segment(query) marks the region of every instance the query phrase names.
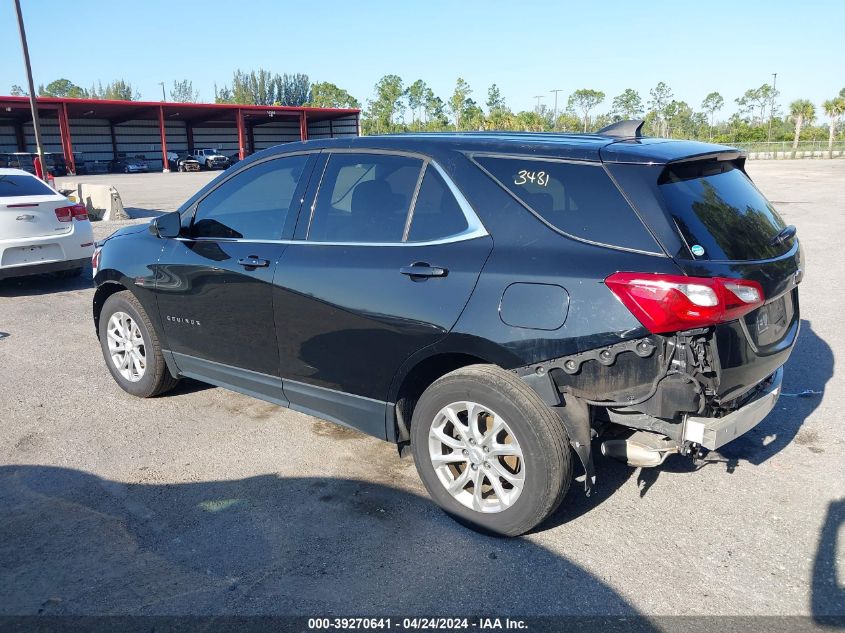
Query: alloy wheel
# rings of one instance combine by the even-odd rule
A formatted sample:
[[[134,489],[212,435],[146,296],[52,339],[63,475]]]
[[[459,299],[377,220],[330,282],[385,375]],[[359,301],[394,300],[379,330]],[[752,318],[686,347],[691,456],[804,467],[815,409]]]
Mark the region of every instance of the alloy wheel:
[[[436,475],[449,494],[463,505],[478,512],[489,513],[503,512],[514,504],[522,492],[525,481],[525,466],[522,450],[511,428],[503,418],[487,408],[477,403],[465,401],[447,405],[436,415],[429,432],[429,453]]]
[[[110,357],[114,366],[125,379],[131,382],[137,382],[143,378],[147,366],[146,355],[146,348],[141,331],[135,319],[124,312],[115,312],[109,319],[107,329],[108,345]]]

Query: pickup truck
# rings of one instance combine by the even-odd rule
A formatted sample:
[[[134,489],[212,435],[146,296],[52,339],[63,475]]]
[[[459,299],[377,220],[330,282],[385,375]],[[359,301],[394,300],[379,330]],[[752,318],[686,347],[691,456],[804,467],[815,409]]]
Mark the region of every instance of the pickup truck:
[[[211,148],[205,148],[201,149],[195,149],[192,155],[200,164],[201,167],[211,170],[216,169],[224,169],[230,166],[229,160],[225,155],[221,154],[219,150]]]

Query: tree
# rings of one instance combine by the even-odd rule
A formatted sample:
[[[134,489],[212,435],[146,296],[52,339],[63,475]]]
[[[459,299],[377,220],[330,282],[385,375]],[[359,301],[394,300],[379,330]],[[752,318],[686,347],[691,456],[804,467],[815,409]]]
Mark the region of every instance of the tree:
[[[170,97],[172,102],[181,103],[194,103],[199,101],[199,91],[194,91],[191,80],[185,79],[184,80],[178,81],[174,80],[173,85],[173,89],[170,90]]]
[[[292,106],[299,106],[303,105],[311,100],[311,87],[310,80],[307,74],[298,73],[294,74],[290,74],[285,73],[279,78],[276,74],[276,101],[279,105]]]
[[[16,84],[13,84],[10,92],[11,96],[28,96],[28,93],[24,91],[22,87]]]
[[[382,77],[375,86],[375,99],[369,102],[369,116],[375,124],[375,129],[377,133],[392,131],[394,126],[394,117],[402,110],[401,101],[404,94],[403,81],[398,75],[390,74]]]
[[[457,130],[461,129],[462,120],[462,115],[465,109],[467,100],[472,93],[472,90],[467,82],[463,78],[458,77],[454,91],[448,102],[449,110],[453,113],[455,129]]]
[[[699,122],[693,110],[686,102],[682,101],[673,100],[666,106],[666,124],[667,134],[669,137],[692,138],[696,136]]]
[[[311,99],[305,104],[311,107],[330,108],[360,108],[360,103],[345,90],[329,82],[316,82],[311,85]]]
[[[464,106],[461,113],[461,120],[463,129],[472,130],[483,130],[486,124],[486,119],[482,109],[472,98],[467,98],[464,103]]]
[[[795,124],[795,129],[793,145],[793,156],[797,149],[800,137],[801,129],[804,123],[810,124],[815,119],[815,108],[811,101],[804,99],[800,99],[790,103],[790,115]]]
[[[667,136],[666,125],[666,109],[673,98],[673,93],[667,84],[661,81],[649,92],[650,96],[649,106],[650,110],[654,115],[657,125],[657,132],[659,136]]]
[[[225,86],[218,90],[216,82],[214,85],[215,103],[234,103],[232,91],[229,87]]]
[[[636,119],[641,117],[643,113],[643,105],[642,100],[638,92],[630,88],[628,88],[614,98],[611,107],[611,112],[613,119],[617,121],[621,120]]]
[[[426,83],[422,79],[418,79],[409,86],[406,92],[407,99],[412,115],[412,123],[417,121],[417,129],[419,129],[422,121],[422,110],[424,109],[427,87]]]
[[[707,95],[702,102],[701,107],[708,114],[709,126],[709,141],[710,139],[712,142],[715,111],[716,112],[720,110],[724,107],[724,99],[719,93],[714,91]]]
[[[39,96],[54,97],[83,98],[87,98],[88,94],[86,90],[74,84],[66,78],[61,78],[51,82],[46,86],[40,85],[38,90]]]
[[[826,114],[829,118],[829,134],[828,145],[829,157],[832,158],[833,145],[836,129],[839,119],[845,112],[845,96],[841,96],[825,101],[823,105]]]
[[[100,81],[88,91],[88,96],[95,99],[118,100],[130,101],[135,100],[140,100],[141,96],[140,92],[133,88],[129,82],[120,79],[115,80],[108,84],[104,87]]]
[[[779,93],[769,83],[765,83],[758,88],[746,90],[742,97],[736,99],[735,101],[740,108],[740,111],[750,115],[752,122],[758,119],[760,126],[766,121],[765,113],[767,108],[773,111],[774,101]],[[759,110],[759,117],[755,116]]]
[[[495,83],[488,88],[488,98],[486,104],[491,115],[495,112],[503,111],[507,109],[506,103],[504,98],[501,94],[500,90]]]
[[[449,124],[448,119],[445,113],[445,105],[443,101],[439,96],[435,95],[431,89],[427,88],[425,93],[424,102],[424,108],[426,116],[427,127],[437,129],[445,129]]]
[[[588,127],[589,113],[592,109],[604,101],[605,97],[605,92],[589,89],[578,89],[569,96],[568,103],[568,107],[576,109],[582,113],[583,125],[583,131],[586,132]]]

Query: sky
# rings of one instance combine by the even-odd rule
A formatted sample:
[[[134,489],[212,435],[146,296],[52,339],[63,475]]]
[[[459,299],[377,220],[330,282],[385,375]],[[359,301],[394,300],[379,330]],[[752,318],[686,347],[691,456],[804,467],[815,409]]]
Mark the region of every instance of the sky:
[[[589,88],[604,91],[608,98],[596,111],[609,111],[612,97],[632,87],[647,101],[649,88],[664,80],[677,98],[697,108],[707,93],[718,90],[727,101],[721,118],[737,110],[734,100],[746,90],[770,81],[776,72],[781,108],[796,98],[808,98],[818,106],[845,86],[845,53],[842,48],[845,4],[842,0],[807,0],[803,2],[736,0],[626,2],[610,0],[592,2],[469,0],[319,1],[124,0],[75,0],[72,10],[60,0],[21,0],[36,86],[62,76],[83,87],[122,78],[139,89],[144,100],[161,100],[161,81],[171,88],[174,80],[191,79],[202,101],[213,101],[215,87],[230,83],[233,70],[264,68],[276,73],[307,73],[313,81],[328,81],[344,88],[366,105],[380,76],[399,74],[407,85],[422,77],[445,102],[460,75],[470,84],[477,103],[486,103],[488,85],[496,83],[513,111],[533,109],[540,94],[544,105],[554,106],[553,89],[560,89],[559,108],[574,89]],[[0,40],[5,43],[0,72],[0,94],[7,94],[13,84],[26,85],[13,2],[0,2]]]

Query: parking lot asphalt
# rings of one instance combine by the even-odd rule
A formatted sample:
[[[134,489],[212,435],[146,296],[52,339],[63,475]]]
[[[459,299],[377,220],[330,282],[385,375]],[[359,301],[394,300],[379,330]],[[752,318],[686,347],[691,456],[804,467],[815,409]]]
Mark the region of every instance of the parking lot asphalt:
[[[845,160],[750,162],[749,174],[797,231],[806,251],[806,275],[801,287],[802,332],[786,371],[783,397],[765,422],[697,467],[676,455],[658,469],[632,469],[597,455],[598,490],[587,499],[577,483],[552,519],[525,537],[509,540],[476,534],[454,523],[428,500],[410,459],[399,459],[394,446],[314,418],[190,380],[165,397],[140,401],[119,390],[105,367],[91,322],[91,278],[65,281],[42,277],[0,283],[0,614],[480,614],[845,615],[845,371],[845,260],[839,250],[845,242]],[[174,209],[213,174],[201,173],[90,177],[114,183],[126,205],[139,218]],[[120,223],[95,224],[98,238],[110,234]]]

